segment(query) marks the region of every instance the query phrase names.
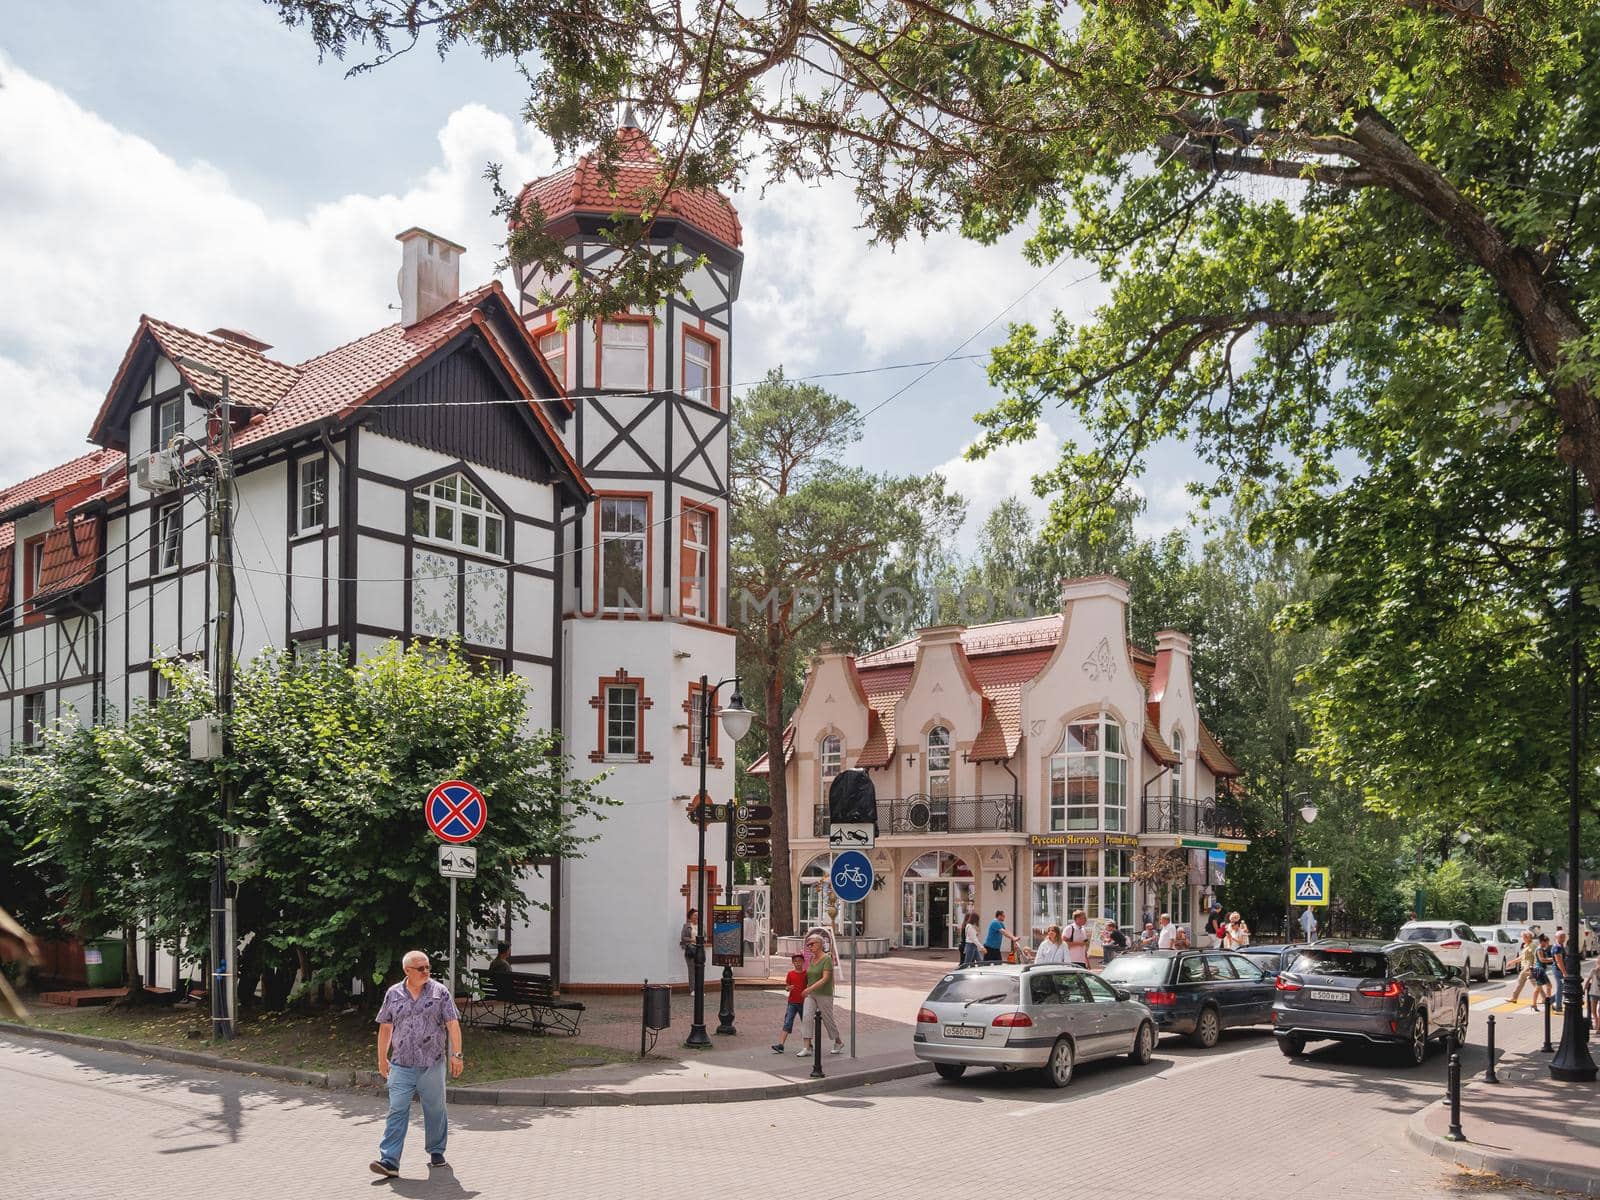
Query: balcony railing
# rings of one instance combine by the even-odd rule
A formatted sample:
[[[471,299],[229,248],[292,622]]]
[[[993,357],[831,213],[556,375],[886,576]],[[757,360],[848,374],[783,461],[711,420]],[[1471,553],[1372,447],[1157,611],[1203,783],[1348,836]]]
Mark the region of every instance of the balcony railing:
[[[963,834],[985,832],[1020,832],[1022,828],[1022,803],[1020,798],[1009,794],[993,795],[934,797],[921,793],[898,800],[878,800],[877,817],[880,836],[937,833]],[[826,837],[829,829],[827,805],[817,805],[814,810],[813,836]]]
[[[1192,834],[1197,836],[1246,838],[1250,836],[1243,822],[1241,811],[1231,805],[1209,797],[1199,799],[1161,796],[1144,799],[1142,833]]]

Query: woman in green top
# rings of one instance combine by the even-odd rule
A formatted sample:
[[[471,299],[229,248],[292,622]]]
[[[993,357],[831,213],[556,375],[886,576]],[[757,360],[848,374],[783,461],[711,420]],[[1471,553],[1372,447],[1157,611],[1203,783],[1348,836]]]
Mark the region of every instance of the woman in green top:
[[[843,1045],[834,1017],[834,969],[832,957],[825,950],[825,944],[820,936],[812,935],[806,942],[811,960],[807,968],[807,986],[804,991],[805,1007],[802,1018],[804,1046],[797,1054],[798,1058],[813,1055],[812,1032],[817,1014],[820,1013],[823,1025],[833,1039],[832,1054],[842,1053]]]

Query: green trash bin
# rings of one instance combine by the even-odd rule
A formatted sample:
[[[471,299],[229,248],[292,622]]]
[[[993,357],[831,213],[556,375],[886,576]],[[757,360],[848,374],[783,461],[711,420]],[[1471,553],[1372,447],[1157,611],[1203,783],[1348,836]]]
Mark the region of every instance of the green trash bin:
[[[102,938],[86,942],[84,949],[87,984],[91,987],[112,987],[120,985],[124,977],[124,942],[120,939]]]

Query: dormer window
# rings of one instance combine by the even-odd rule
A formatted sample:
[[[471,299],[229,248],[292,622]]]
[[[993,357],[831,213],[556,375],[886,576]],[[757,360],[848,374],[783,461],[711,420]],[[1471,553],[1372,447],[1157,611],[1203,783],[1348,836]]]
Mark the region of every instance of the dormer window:
[[[413,536],[423,540],[459,547],[477,553],[498,556],[505,554],[505,535],[504,518],[485,498],[482,492],[463,474],[457,473],[420,486],[413,493],[411,505],[411,527]]]

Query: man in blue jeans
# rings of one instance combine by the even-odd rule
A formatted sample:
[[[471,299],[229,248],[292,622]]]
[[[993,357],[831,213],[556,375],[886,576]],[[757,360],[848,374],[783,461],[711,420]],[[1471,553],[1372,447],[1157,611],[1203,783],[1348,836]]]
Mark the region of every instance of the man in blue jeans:
[[[415,949],[403,955],[404,980],[388,989],[378,1015],[378,1071],[388,1082],[389,1110],[378,1159],[370,1164],[372,1172],[388,1177],[396,1176],[406,1134],[413,1093],[421,1098],[425,1131],[425,1148],[430,1156],[430,1167],[446,1167],[447,1117],[445,1099],[446,1045],[450,1077],[459,1077],[464,1066],[459,1014],[447,987],[432,978],[428,957]]]

